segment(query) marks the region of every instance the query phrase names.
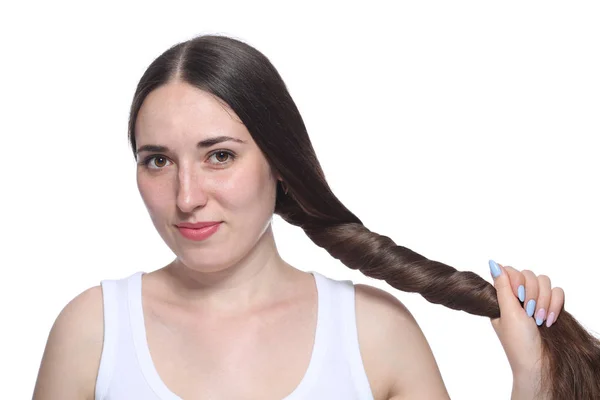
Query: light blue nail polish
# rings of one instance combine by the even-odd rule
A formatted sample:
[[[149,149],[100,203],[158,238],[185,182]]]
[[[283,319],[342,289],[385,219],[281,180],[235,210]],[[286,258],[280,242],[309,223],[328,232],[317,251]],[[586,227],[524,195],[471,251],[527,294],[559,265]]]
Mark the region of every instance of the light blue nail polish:
[[[530,317],[532,317],[534,313],[536,304],[536,301],[532,299],[527,303],[526,309],[527,315]]]
[[[542,319],[544,318],[536,318],[536,322],[537,326],[541,326],[544,320]]]
[[[520,301],[520,302],[524,302],[525,298],[525,289],[523,285],[520,285],[518,288],[518,297]]]
[[[500,268],[494,260],[489,260],[489,264],[491,275],[495,278],[499,276],[500,276],[501,272]]]

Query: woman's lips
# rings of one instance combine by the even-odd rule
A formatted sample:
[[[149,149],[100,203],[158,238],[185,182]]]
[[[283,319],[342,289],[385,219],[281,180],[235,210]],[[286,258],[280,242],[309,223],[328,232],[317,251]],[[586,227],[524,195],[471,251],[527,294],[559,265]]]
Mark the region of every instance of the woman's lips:
[[[183,236],[188,239],[196,241],[201,241],[206,239],[215,233],[219,228],[221,224],[220,222],[199,228],[193,228],[182,226],[177,226],[177,228],[181,234]]]

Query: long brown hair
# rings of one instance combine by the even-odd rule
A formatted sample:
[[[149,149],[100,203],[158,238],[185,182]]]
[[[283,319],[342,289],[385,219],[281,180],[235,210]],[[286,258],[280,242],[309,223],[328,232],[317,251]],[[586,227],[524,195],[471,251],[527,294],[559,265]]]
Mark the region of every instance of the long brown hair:
[[[286,194],[278,185],[275,212],[291,224],[301,227],[314,242],[350,268],[359,270],[367,276],[383,280],[399,290],[419,293],[430,302],[477,315],[495,318],[500,316],[496,292],[492,285],[473,272],[459,271],[452,267],[429,259],[405,247],[396,245],[390,238],[371,231],[337,199],[327,183],[300,114],[277,70],[263,54],[244,42],[224,36],[204,35],[175,45],[154,60],[144,73],[136,89],[130,112],[129,125],[129,139],[135,155],[135,124],[138,112],[146,96],[154,89],[174,79],[178,79],[210,93],[225,101],[240,118],[271,165],[280,174],[290,191]],[[569,313],[563,310],[558,320],[549,328],[540,326],[545,370],[542,377],[541,387],[549,388],[553,399],[567,400],[582,399],[600,399],[600,341],[587,332]]]

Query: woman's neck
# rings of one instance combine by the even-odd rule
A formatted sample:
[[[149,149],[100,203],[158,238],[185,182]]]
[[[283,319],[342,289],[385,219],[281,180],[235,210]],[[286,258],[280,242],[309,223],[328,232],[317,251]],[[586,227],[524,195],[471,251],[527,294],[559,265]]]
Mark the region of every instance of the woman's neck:
[[[169,293],[189,306],[198,307],[200,311],[213,312],[221,314],[236,314],[244,310],[260,308],[289,293],[290,287],[303,273],[285,262],[278,253],[271,228],[269,228],[250,252],[246,256],[236,263],[216,271],[207,272],[187,265],[178,258],[162,269],[164,273],[164,280]]]

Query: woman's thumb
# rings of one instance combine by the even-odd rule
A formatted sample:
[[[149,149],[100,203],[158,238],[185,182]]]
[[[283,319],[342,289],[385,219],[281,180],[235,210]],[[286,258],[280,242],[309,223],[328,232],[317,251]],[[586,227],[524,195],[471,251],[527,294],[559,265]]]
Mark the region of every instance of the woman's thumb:
[[[518,299],[513,292],[509,275],[504,267],[498,264],[494,260],[489,260],[490,272],[494,281],[494,287],[496,288],[499,305],[501,313],[504,311],[521,307]]]

